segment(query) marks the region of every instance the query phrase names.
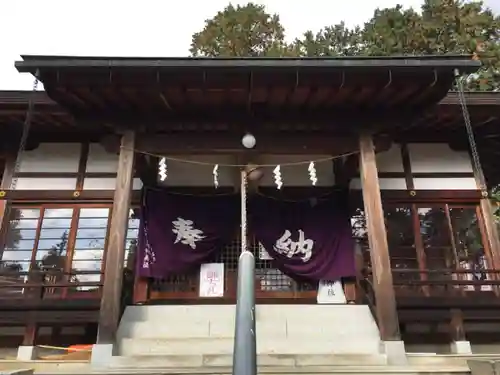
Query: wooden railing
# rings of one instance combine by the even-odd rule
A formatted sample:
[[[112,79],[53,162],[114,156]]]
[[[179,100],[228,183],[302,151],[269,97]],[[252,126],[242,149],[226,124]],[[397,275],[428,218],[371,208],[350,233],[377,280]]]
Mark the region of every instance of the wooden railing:
[[[479,293],[500,295],[500,270],[490,269],[469,270],[467,269],[434,269],[430,270],[412,269],[392,269],[394,290],[395,289],[396,296],[437,296],[441,295],[452,296],[466,296]],[[372,282],[372,275],[370,269],[365,269],[364,273],[364,280],[361,284],[364,293],[373,299],[373,288],[370,287]]]
[[[39,270],[27,272],[22,272],[3,270],[0,274],[0,300],[9,300],[28,299],[32,300],[53,299],[72,299],[89,298],[91,299],[100,298],[102,283],[102,275],[100,271],[77,271],[67,272],[51,269],[46,270]]]
[[[444,295],[449,296],[470,296],[471,294],[486,293],[494,294],[498,295],[500,284],[500,270],[490,269],[480,269],[476,270],[460,269],[435,269],[431,270],[409,269],[392,269],[393,280],[396,296],[409,296],[414,295],[435,296]]]

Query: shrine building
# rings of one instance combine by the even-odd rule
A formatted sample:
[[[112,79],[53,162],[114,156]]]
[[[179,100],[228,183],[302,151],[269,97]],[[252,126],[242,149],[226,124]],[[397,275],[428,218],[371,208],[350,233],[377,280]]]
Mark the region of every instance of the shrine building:
[[[500,354],[500,242],[490,191],[500,183],[497,158],[500,153],[500,93],[463,92],[461,77],[476,72],[481,64],[467,56],[444,55],[424,57],[310,58],[131,58],[24,56],[15,63],[18,72],[36,77],[34,91],[0,91],[0,314],[0,357],[12,355],[23,363],[37,359],[42,348],[93,344],[91,364],[130,367],[230,366],[232,362],[238,259],[243,248],[255,255],[255,283],[257,354],[259,366],[317,366],[333,364],[418,365],[433,356]]]

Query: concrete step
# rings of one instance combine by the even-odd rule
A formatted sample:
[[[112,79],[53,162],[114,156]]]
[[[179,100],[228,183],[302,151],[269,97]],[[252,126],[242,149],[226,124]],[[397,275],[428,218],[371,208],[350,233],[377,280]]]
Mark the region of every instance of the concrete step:
[[[148,355],[118,356],[112,358],[111,366],[116,367],[128,367],[132,366],[143,367],[160,367],[164,368],[171,367],[217,367],[232,366],[233,360],[232,354],[186,354],[182,355],[165,354],[161,355]],[[289,366],[293,367],[316,366],[345,366],[362,364],[368,366],[384,366],[387,364],[386,357],[382,355],[373,356],[369,355],[334,355],[328,354],[318,355],[292,354],[288,355],[278,354],[258,354],[258,366]]]
[[[349,366],[339,365],[337,366],[308,366],[304,367],[282,366],[259,366],[258,371],[259,374],[271,374],[290,375],[294,374],[309,375],[329,374],[346,375],[388,374],[397,375],[413,375],[417,374],[421,375],[425,374],[434,375],[470,375],[468,367],[462,367],[396,366]],[[204,367],[194,368],[190,367],[170,368],[153,367],[147,368],[127,367],[107,369],[106,371],[95,369],[88,374],[149,374],[153,375],[166,374],[208,374],[212,375],[232,374],[232,368],[227,366],[222,367]]]
[[[256,321],[267,322],[288,321],[301,323],[305,325],[327,323],[341,326],[354,319],[358,323],[362,325],[372,325],[373,318],[365,320],[370,311],[366,305],[256,305]],[[235,305],[152,305],[150,306],[127,306],[122,318],[126,322],[152,322],[156,324],[183,324],[219,321],[234,327]]]
[[[409,365],[416,366],[467,366],[467,360],[484,359],[489,359],[500,360],[500,354],[495,355],[493,354],[471,354],[467,355],[453,354],[444,354],[422,353],[408,353],[407,356]]]
[[[367,354],[378,354],[380,343],[379,331],[368,307],[361,305],[328,306],[324,305],[259,305],[256,309],[256,316],[258,347],[267,353],[282,354],[294,354],[298,353],[311,354],[334,353]],[[211,339],[216,338],[233,340],[234,334],[234,306],[212,305],[190,306],[128,306],[120,323],[117,338],[127,354],[146,354],[146,352],[161,353],[161,347],[171,347],[168,343],[156,349],[151,349],[151,343],[131,344],[129,339],[139,340],[192,339]],[[195,352],[203,354],[220,354],[219,347],[224,344],[198,346]],[[316,342],[322,343],[326,347],[318,352]],[[273,346],[268,342],[276,340],[281,343]],[[172,352],[168,351],[164,354],[178,354],[178,351]],[[138,348],[129,351],[129,347]],[[188,352],[192,353],[192,346]],[[179,354],[186,354],[184,350]]]
[[[234,326],[225,321],[212,321],[206,320],[187,323],[165,323],[159,324],[155,321],[149,322],[132,322],[121,325],[120,337],[127,338],[208,338],[230,338],[234,337]],[[279,322],[256,322],[257,331],[263,334],[278,337],[286,337],[288,333],[287,324],[286,320]],[[290,335],[299,335],[301,331],[295,330],[291,330]],[[317,335],[317,331],[307,331],[307,335],[312,336]]]
[[[144,359],[140,357],[131,358],[113,357],[112,367],[101,368],[93,367],[88,363],[77,361],[35,361],[23,362],[11,360],[0,361],[0,371],[5,371],[19,369],[34,369],[36,374],[71,374],[76,375],[85,374],[106,375],[104,374],[123,375],[135,374],[154,375],[166,374],[179,375],[214,375],[218,374],[222,375],[231,374],[231,366],[212,366],[196,367],[194,363],[190,366],[167,367],[165,363],[157,365],[149,365],[150,357]],[[425,375],[471,375],[467,366],[438,366],[434,365],[424,366],[385,366],[381,365],[369,366],[358,365],[294,366],[271,366],[259,365],[258,374],[303,375],[317,375],[321,374],[352,375],[386,374],[397,375]]]
[[[318,367],[307,367],[303,368],[283,367],[259,367],[258,374],[303,375],[336,374],[337,375],[365,375],[370,374],[413,375],[417,374],[422,375],[426,374],[431,375],[470,375],[468,368],[458,367],[442,367],[438,368],[428,367],[414,367],[378,366],[374,367],[366,366],[322,366]],[[84,374],[101,375],[111,374],[116,375],[129,375],[133,374],[150,375],[222,375],[231,374],[233,370],[229,367],[213,368],[140,368],[135,367],[111,368],[92,368],[88,365],[84,368],[80,368],[76,370],[71,370],[71,374],[76,375]],[[65,365],[50,369],[43,362],[30,367],[35,369],[35,374],[39,375],[60,374],[69,374]],[[31,368],[26,366],[22,368]]]
[[[223,320],[211,319],[206,321],[176,322],[162,322],[161,324],[155,321],[122,322],[118,337],[123,338],[230,338],[234,337],[234,325]],[[349,335],[349,337],[358,336],[358,337],[365,336],[374,338],[379,341],[378,332],[373,330],[377,326],[365,325],[360,323],[344,323],[342,328],[336,324],[324,325],[319,322],[291,322],[284,319],[272,321],[256,321],[257,334],[259,337],[290,338],[312,339],[324,336],[328,336]]]
[[[309,355],[313,354],[317,355],[332,354],[370,354],[374,355],[378,354],[379,348],[379,341],[369,342],[365,341],[361,346],[357,338],[341,337],[338,336],[333,339],[320,338],[307,340],[298,338],[294,339],[282,339],[280,338],[268,339],[258,337],[257,342],[257,354],[276,354],[283,355],[304,354]],[[174,339],[147,339],[125,338],[120,341],[118,348],[120,354],[124,356],[145,355],[174,355],[197,354],[232,354],[234,342],[231,338],[202,338]]]
[[[170,322],[187,322],[206,321],[210,317],[214,317],[233,318],[234,322],[235,309],[235,305],[146,305],[138,305],[136,306],[127,306],[123,315],[122,320],[129,321],[156,321],[164,324]]]

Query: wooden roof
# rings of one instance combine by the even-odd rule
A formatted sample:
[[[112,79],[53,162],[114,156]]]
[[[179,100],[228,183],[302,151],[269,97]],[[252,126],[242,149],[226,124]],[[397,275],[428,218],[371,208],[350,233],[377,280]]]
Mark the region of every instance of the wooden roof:
[[[431,57],[335,58],[130,58],[22,56],[23,60],[15,63],[20,72],[38,73],[48,95],[79,119],[98,120],[108,123],[133,123],[156,128],[169,122],[215,119],[233,121],[244,116],[256,119],[295,119],[299,117],[306,119],[347,115],[351,119],[362,114],[372,120],[376,115],[385,116],[389,108],[400,112],[419,111],[440,101],[452,86],[455,68],[465,73],[476,71],[481,64],[467,56],[444,55]]]
[[[105,132],[100,121],[93,123],[86,121],[79,121],[72,116],[68,110],[48,97],[47,93],[43,91],[0,91],[0,126],[2,130],[11,129],[17,129],[24,123],[27,113],[29,99],[32,98],[34,102],[34,110],[32,119],[33,131],[37,133],[56,132],[60,133]],[[454,132],[463,128],[463,118],[457,93],[449,92],[438,104],[422,111],[408,122],[401,122],[392,129],[396,132],[412,132],[426,134],[422,130],[431,130],[434,134]],[[481,133],[492,135],[500,132],[500,92],[469,92],[464,95],[471,116],[474,129],[482,128]],[[310,130],[329,131],[332,120],[315,122],[314,118],[309,121],[302,119],[290,121],[286,119],[276,119],[277,130]],[[173,130],[180,131],[211,130],[209,121],[201,121],[198,128],[194,122],[181,120],[176,124],[172,125]],[[224,130],[224,125],[211,124],[217,130]]]
[[[22,125],[26,118],[29,100],[32,99],[34,104],[34,110],[32,119],[32,123],[37,129],[42,128],[48,131],[54,128],[61,127],[65,128],[75,126],[74,120],[65,109],[60,106],[47,96],[46,92],[42,91],[0,91],[0,126],[2,129],[9,128],[15,128]]]
[[[34,106],[34,114],[32,120],[32,131],[37,138],[48,141],[57,139],[66,140],[99,139],[103,134],[110,133],[111,129],[107,128],[98,122],[77,121],[68,111],[48,97],[45,92],[15,91],[0,91],[0,129],[6,134],[18,134],[26,116],[29,98],[33,94]],[[452,142],[458,140],[463,143],[462,147],[466,147],[467,137],[460,102],[456,93],[450,92],[437,105],[424,111],[408,122],[402,121],[385,131],[393,138],[408,139],[415,141],[429,141]],[[481,161],[485,169],[485,173],[490,184],[500,184],[500,172],[497,161],[500,157],[500,92],[470,92],[465,95],[481,156]],[[292,132],[312,132],[319,134],[331,132],[330,122],[298,121],[286,122],[282,121],[266,124],[270,128],[274,126],[273,130]],[[173,125],[176,132],[181,131],[201,136],[216,131],[227,131],[229,125],[205,122],[198,123],[182,121]],[[8,137],[3,137],[2,141],[8,141]]]

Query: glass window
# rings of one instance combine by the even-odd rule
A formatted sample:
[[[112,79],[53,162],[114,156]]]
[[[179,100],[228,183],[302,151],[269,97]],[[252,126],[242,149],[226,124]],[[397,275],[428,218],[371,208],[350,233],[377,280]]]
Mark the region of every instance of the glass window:
[[[38,239],[38,244],[36,252],[36,265],[42,269],[56,269],[62,271],[65,269],[66,257],[68,250],[68,239],[72,224],[73,208],[47,208],[44,212]]]
[[[447,219],[447,214],[444,206],[426,205],[420,205],[417,210],[418,214],[420,233],[423,242],[427,265],[428,268],[440,269],[452,267],[455,263],[455,257],[451,241],[450,228]]]
[[[84,282],[99,282],[101,278],[101,272],[107,235],[110,209],[106,207],[104,208],[84,208],[80,209],[76,233],[71,270],[77,280]]]
[[[35,240],[37,236],[38,224],[40,216],[40,208],[10,208],[8,227],[6,233],[4,250],[0,254],[0,270],[4,272],[10,272],[14,271],[21,272],[27,272],[29,267],[35,245]]]
[[[15,207],[10,210],[10,219],[5,238],[5,247],[0,253],[0,277],[8,276],[10,281],[27,279],[27,271],[38,271],[33,274],[33,281],[42,276],[46,282],[66,281],[100,283],[111,207],[96,207],[60,206],[48,205],[34,208],[28,207]],[[66,296],[68,292],[72,293],[91,290],[97,287],[85,285],[72,288],[46,288],[46,294],[50,297]],[[130,230],[130,241],[137,236],[136,224],[132,224]],[[47,271],[40,275],[39,270]]]
[[[417,255],[415,246],[413,220],[411,207],[402,205],[384,206],[384,213],[391,266],[394,271],[394,281],[397,282],[418,278],[418,275],[413,271],[418,269]]]

